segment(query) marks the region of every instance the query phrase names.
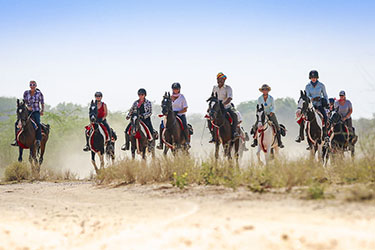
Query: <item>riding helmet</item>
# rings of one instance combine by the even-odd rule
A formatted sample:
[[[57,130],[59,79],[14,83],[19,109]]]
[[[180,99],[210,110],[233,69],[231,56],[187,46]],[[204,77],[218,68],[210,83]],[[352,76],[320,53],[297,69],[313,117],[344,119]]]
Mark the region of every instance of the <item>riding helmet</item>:
[[[181,89],[181,87],[180,83],[176,82],[172,84],[171,88],[174,89]]]
[[[102,97],[102,95],[103,97],[102,92],[99,91],[95,93],[95,97]]]
[[[138,95],[143,94],[146,96],[147,94],[146,90],[143,88],[142,88],[138,90]]]
[[[309,79],[314,78],[319,78],[319,76],[318,71],[314,70],[313,70],[311,71],[310,71],[309,75]]]
[[[329,103],[332,104],[336,101],[335,100],[334,98],[329,98]]]

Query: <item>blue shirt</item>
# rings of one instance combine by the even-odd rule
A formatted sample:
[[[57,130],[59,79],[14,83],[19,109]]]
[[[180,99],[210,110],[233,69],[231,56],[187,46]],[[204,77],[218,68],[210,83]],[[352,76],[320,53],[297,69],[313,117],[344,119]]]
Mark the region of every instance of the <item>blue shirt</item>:
[[[328,97],[324,84],[318,81],[317,82],[316,86],[314,87],[311,81],[307,84],[305,89],[307,96],[311,99],[318,97],[326,99],[328,103]],[[318,104],[318,102],[317,101],[313,101],[313,105]]]
[[[259,105],[263,104],[264,106],[266,116],[267,114],[268,116],[271,112],[274,113],[274,109],[275,105],[273,97],[270,95],[268,95],[266,102],[262,94],[258,99],[258,103]]]

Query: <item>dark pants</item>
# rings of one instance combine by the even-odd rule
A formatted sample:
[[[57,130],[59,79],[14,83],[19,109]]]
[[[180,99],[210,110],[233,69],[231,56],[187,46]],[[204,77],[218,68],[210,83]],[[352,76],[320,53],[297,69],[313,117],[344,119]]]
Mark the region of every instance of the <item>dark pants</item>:
[[[232,134],[236,131],[238,123],[238,118],[235,112],[230,108],[226,109],[226,110],[230,115],[232,119],[232,124],[231,126],[232,130]]]
[[[354,135],[354,132],[352,124],[352,118],[349,118],[345,120],[344,123],[348,128],[350,133]]]
[[[110,127],[106,119],[102,120],[99,118],[98,121],[99,122],[103,124],[106,128],[108,132],[110,140],[111,140],[112,135],[111,131],[112,132]]]
[[[186,128],[187,130],[187,122],[186,115],[184,114],[180,114],[182,115],[178,114],[178,116],[181,120],[185,131]]]

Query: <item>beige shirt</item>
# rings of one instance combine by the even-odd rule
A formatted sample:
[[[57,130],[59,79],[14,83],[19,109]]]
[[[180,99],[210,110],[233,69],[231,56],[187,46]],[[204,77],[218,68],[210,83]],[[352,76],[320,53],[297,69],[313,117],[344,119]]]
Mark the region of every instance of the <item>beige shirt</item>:
[[[213,88],[213,90],[214,96],[217,92],[218,98],[220,101],[225,102],[228,98],[232,98],[233,100],[232,88],[229,86],[224,84],[220,89],[217,84]],[[228,103],[228,104],[224,106],[227,109],[231,107],[231,102]]]

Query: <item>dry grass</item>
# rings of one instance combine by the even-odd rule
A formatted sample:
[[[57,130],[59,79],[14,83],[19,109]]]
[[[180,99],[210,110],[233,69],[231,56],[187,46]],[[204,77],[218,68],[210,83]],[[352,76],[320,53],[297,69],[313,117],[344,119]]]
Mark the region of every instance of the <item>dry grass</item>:
[[[4,175],[4,180],[7,181],[20,181],[29,179],[31,175],[31,171],[27,164],[26,163],[22,163],[16,162],[15,163],[8,165],[5,170]]]
[[[254,163],[243,164],[238,167],[233,161],[216,161],[212,158],[205,160],[183,156],[182,157],[158,158],[148,162],[133,160],[123,160],[101,171],[96,179],[99,184],[129,184],[136,183],[140,184],[159,183],[164,183],[168,182],[174,184],[183,177],[184,185],[194,184],[203,185],[223,185],[235,189],[240,186],[247,186],[251,191],[258,192],[264,192],[272,188],[283,188],[289,192],[293,187],[304,186],[310,187],[311,194],[312,199],[324,197],[324,185],[337,184],[341,185],[344,184],[367,183],[375,182],[375,160],[370,160],[365,157],[352,161],[348,160],[340,162],[323,167],[322,164],[307,159],[293,160],[282,159],[271,163],[265,166],[261,166]]]

